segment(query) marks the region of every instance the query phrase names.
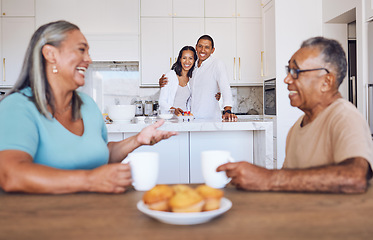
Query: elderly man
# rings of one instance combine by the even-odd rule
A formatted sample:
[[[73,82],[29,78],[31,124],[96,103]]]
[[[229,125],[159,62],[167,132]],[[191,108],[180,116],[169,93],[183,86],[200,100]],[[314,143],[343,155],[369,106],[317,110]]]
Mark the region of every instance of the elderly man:
[[[291,191],[314,192],[361,193],[367,191],[368,181],[372,176],[373,152],[373,145],[368,126],[364,118],[352,104],[342,98],[338,90],[346,73],[346,59],[345,54],[340,44],[334,40],[327,39],[322,37],[316,37],[305,41],[297,52],[292,56],[286,69],[287,75],[284,81],[288,86],[290,102],[292,106],[297,107],[304,112],[288,133],[286,145],[286,155],[283,170],[270,170],[259,167],[246,162],[228,163],[220,166],[216,171],[226,171],[227,176],[232,178],[231,183],[238,188],[257,191]]]

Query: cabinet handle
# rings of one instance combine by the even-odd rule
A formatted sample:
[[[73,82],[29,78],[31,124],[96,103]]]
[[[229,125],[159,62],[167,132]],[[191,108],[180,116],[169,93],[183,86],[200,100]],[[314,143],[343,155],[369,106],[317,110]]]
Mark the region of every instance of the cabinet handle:
[[[172,66],[172,57],[170,57],[170,69]]]
[[[264,51],[261,51],[261,77],[264,77],[264,69],[263,66],[264,68],[263,63],[263,57]]]
[[[234,56],[234,80],[236,80],[236,59]]]
[[[239,59],[239,80],[241,80],[241,65],[240,56]]]
[[[5,79],[5,58],[3,58],[3,82],[7,81]]]

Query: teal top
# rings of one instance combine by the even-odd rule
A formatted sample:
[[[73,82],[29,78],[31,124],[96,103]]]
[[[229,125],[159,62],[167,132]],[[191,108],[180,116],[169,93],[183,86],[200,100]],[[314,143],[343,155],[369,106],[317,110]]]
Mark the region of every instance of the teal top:
[[[34,163],[41,164],[52,167],[62,169],[92,169],[108,163],[109,153],[107,146],[107,130],[102,115],[95,102],[87,94],[79,93],[83,103],[81,107],[81,111],[84,127],[84,132],[82,136],[76,135],[69,131],[54,118],[49,119],[39,113],[34,103],[29,100],[28,96],[32,95],[31,88],[26,88],[17,93],[14,93],[4,98],[0,103],[0,151],[13,149],[23,151],[31,155]]]

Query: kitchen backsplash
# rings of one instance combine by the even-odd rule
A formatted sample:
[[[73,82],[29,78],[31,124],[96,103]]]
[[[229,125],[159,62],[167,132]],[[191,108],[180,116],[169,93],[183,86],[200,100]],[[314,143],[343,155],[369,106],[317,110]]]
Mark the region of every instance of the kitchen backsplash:
[[[126,104],[131,104],[136,100],[159,100],[160,87],[153,87],[155,88],[148,87],[144,88],[140,87],[140,77],[138,63],[136,62],[114,63],[98,63],[96,62],[90,66],[89,70],[86,77],[86,86],[80,89],[80,90],[87,93],[93,97],[98,104],[102,112],[107,112],[107,106],[111,105]],[[254,115],[263,115],[263,88],[260,86],[245,86],[243,87],[231,87],[234,103],[233,112],[238,113],[244,113]]]

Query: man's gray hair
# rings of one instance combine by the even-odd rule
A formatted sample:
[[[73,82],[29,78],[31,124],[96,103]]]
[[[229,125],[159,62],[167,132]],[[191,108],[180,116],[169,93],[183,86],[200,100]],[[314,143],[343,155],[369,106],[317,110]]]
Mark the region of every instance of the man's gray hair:
[[[341,45],[338,41],[332,39],[328,39],[323,37],[315,37],[304,41],[301,46],[301,48],[311,47],[315,47],[320,50],[320,54],[324,62],[332,66],[333,69],[327,69],[330,70],[334,70],[336,75],[337,81],[337,86],[339,87],[346,75],[347,67],[346,55]]]
[[[45,62],[46,61],[42,53],[42,48],[46,45],[51,45],[56,47],[60,46],[62,41],[66,40],[67,33],[73,30],[80,30],[77,26],[69,22],[61,20],[59,21],[48,23],[39,27],[32,37],[28,46],[19,78],[12,89],[9,94],[19,91],[30,86],[32,93],[30,100],[34,103],[41,114],[50,119],[50,115],[47,108],[48,104],[52,109],[53,114],[55,111],[55,100],[46,76]],[[80,108],[82,101],[76,91],[73,92],[72,107],[72,116],[74,120],[81,118]]]

